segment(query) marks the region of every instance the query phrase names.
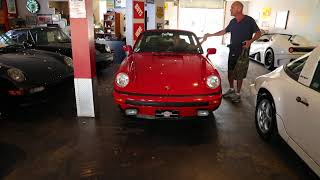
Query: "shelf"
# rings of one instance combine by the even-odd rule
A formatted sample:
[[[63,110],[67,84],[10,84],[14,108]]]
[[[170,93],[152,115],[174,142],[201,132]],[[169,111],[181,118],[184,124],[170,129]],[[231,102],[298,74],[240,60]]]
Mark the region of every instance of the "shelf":
[[[109,12],[103,15],[104,19],[104,32],[109,35],[113,37],[114,38],[121,38],[120,27],[120,13],[114,12]]]

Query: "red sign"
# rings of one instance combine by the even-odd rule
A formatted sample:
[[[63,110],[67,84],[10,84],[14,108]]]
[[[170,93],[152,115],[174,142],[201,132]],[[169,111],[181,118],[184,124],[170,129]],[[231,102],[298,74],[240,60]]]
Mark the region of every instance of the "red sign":
[[[144,23],[134,23],[133,28],[133,33],[134,41],[137,40],[137,39],[142,32],[144,32]]]
[[[144,19],[144,2],[134,1],[133,0],[133,4],[134,18],[137,19]]]

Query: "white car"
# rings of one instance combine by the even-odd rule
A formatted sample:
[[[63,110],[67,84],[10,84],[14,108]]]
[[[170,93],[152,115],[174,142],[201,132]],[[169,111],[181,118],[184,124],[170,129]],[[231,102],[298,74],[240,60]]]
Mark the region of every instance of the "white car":
[[[311,52],[286,65],[278,68],[274,71],[268,74],[259,77],[255,80],[255,84],[251,85],[251,92],[256,95],[256,105],[255,122],[257,131],[264,140],[268,140],[278,134],[286,141],[289,145],[310,167],[320,178],[320,140],[318,139],[320,135],[320,46]]]
[[[250,50],[250,58],[263,64],[264,64],[267,69],[272,70],[276,67],[286,64],[311,51],[315,48],[315,45],[307,40],[301,36],[297,35],[282,34],[276,33],[263,34],[259,39],[252,43]]]

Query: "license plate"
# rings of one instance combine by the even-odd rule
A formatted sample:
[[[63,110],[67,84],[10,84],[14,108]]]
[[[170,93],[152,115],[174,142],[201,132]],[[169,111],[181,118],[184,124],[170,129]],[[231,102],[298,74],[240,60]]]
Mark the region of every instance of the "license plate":
[[[167,118],[171,117],[172,116],[172,112],[170,111],[164,111],[163,114],[164,117]]]
[[[157,111],[156,112],[156,117],[159,118],[177,118],[179,117],[179,113],[178,111],[166,110],[159,110]]]

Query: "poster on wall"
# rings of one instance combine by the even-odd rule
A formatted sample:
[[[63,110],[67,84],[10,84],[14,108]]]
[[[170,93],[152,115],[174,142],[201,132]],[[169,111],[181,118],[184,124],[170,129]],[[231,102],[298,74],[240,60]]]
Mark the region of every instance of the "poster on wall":
[[[38,25],[45,24],[52,24],[52,15],[50,14],[38,14],[37,17],[37,23]]]
[[[277,12],[275,24],[275,28],[284,29],[286,29],[287,23],[289,12],[290,11],[279,11],[281,12]]]
[[[126,0],[115,0],[114,3],[114,7],[117,8],[125,8],[126,6]]]
[[[113,9],[114,7],[114,0],[107,0],[107,8],[109,9]]]
[[[16,11],[16,7],[15,0],[6,0],[7,4],[8,12],[10,14],[16,14],[17,12]]]
[[[164,7],[158,6],[157,7],[156,14],[157,18],[162,19],[164,16]]]
[[[70,16],[70,18],[86,18],[86,11],[85,0],[69,0]]]
[[[264,20],[269,20],[271,16],[271,14],[272,8],[266,7],[262,9],[262,12],[261,17],[262,15],[261,19]]]

